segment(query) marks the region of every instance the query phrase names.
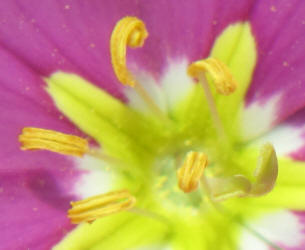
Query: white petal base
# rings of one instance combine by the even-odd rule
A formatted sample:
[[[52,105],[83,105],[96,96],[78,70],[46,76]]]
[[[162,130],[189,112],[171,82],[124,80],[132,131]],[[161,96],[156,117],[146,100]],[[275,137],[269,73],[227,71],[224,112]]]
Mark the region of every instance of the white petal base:
[[[111,176],[110,171],[106,171],[107,164],[104,162],[91,156],[86,155],[82,158],[76,159],[76,166],[81,170],[85,171],[85,173],[81,175],[80,179],[76,183],[74,187],[73,193],[77,195],[81,199],[107,192],[111,190]]]
[[[295,247],[301,244],[305,239],[303,232],[304,228],[302,224],[299,222],[298,217],[291,212],[287,211],[279,211],[275,213],[268,214],[253,222],[252,223],[248,222],[249,226],[265,238],[277,245],[288,247]],[[244,229],[242,233],[241,241],[239,250],[269,250],[270,246],[257,237],[255,236],[245,229]]]
[[[240,113],[240,119],[242,138],[243,141],[248,141],[257,137],[268,131],[273,125],[277,117],[278,109],[279,105],[278,105],[282,95],[276,95],[272,97],[267,102],[263,104],[257,101],[252,103],[248,106],[243,108],[243,109]]]
[[[161,78],[159,84],[156,80],[149,72],[141,71],[138,67],[134,66],[131,68],[134,68],[133,73],[139,83],[140,83],[150,96],[163,112],[167,113],[173,106],[187,94],[193,84],[193,80],[187,75],[187,69],[189,62],[185,59],[180,59],[180,60],[168,62],[168,66],[165,70]],[[141,112],[149,112],[148,108],[141,98],[136,93],[133,88],[127,87],[125,89],[125,93],[129,101],[129,106]]]

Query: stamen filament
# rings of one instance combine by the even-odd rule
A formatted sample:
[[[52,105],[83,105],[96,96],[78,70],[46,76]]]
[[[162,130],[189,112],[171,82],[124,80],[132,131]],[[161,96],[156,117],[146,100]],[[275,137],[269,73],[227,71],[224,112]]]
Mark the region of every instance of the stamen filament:
[[[220,118],[215,102],[208,83],[204,74],[202,73],[198,75],[198,78],[203,87],[204,91],[210,111],[214,125],[220,138],[224,139],[226,136],[225,131]]]
[[[137,18],[128,16],[119,20],[114,28],[111,36],[110,45],[110,50],[111,54],[112,64],[115,74],[118,79],[122,84],[127,85],[134,88],[137,93],[143,100],[151,111],[163,119],[166,119],[166,117],[160,109],[143,87],[134,77],[130,72],[127,67],[126,62],[126,50],[127,46],[133,48],[138,48],[143,46],[146,38],[148,37],[148,33],[146,28],[144,22]]]
[[[182,167],[177,171],[178,183],[180,189],[187,193],[190,192],[194,191],[198,187],[199,181],[208,162],[207,160],[207,156],[203,153],[193,152],[189,152],[191,153],[188,153],[185,161]]]
[[[108,155],[104,153],[99,150],[94,149],[90,149],[87,153],[87,155],[89,155],[95,158],[99,159],[112,165],[113,166],[123,165],[123,163],[118,159]]]
[[[54,152],[60,153],[60,154],[77,156],[81,157],[89,150],[88,141],[84,139],[77,136],[61,133],[56,131],[30,127],[26,127],[22,129],[22,134],[19,135],[19,140],[21,144],[21,150],[48,150]]]
[[[70,202],[72,207],[68,212],[68,216],[72,223],[76,224],[84,222],[92,222],[98,218],[102,217],[123,211],[129,209],[133,207],[136,201],[135,197],[130,194],[127,190],[121,190],[119,191],[111,192],[104,194],[91,197],[90,198],[74,202]]]
[[[159,214],[153,213],[155,212],[150,211],[135,207],[132,208],[127,211],[135,214],[157,220],[165,224],[170,224],[170,221],[165,217]]]
[[[217,92],[224,95],[228,95],[234,92],[236,88],[237,84],[229,70],[227,66],[219,60],[214,58],[208,58],[206,59],[197,61],[192,63],[188,68],[188,74],[192,77],[197,78],[203,87],[214,125],[220,138],[226,139],[224,128],[221,121],[219,114],[217,110],[215,102],[208,83],[205,76],[206,71],[211,75],[216,88]]]
[[[168,120],[168,116],[167,118],[162,111],[158,106],[153,100],[141,84],[137,82],[137,83],[134,87],[134,88],[137,93],[142,99],[146,104],[151,111],[163,120]]]

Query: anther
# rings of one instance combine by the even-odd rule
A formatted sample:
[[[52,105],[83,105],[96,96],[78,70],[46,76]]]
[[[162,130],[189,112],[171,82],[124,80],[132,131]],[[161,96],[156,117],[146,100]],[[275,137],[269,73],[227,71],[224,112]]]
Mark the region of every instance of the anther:
[[[142,21],[135,17],[130,17],[128,16],[119,20],[114,29],[111,36],[110,46],[112,63],[113,68],[116,75],[118,79],[122,84],[127,85],[134,87],[136,83],[133,77],[127,68],[126,63],[126,50],[127,46],[132,48],[136,48],[144,46],[144,42],[148,35],[145,25]]]
[[[222,122],[219,115],[213,95],[210,89],[209,85],[205,76],[205,73],[208,72],[212,77],[214,81],[217,91],[222,94],[227,95],[233,92],[236,88],[236,83],[233,78],[225,64],[218,60],[214,58],[209,58],[197,61],[193,63],[189,66],[187,70],[189,75],[197,79],[202,85],[206,98],[208,106],[210,110],[214,125],[217,131],[219,137],[223,142],[228,142]]]
[[[51,130],[42,129],[40,128],[26,127],[22,129],[22,134],[19,135],[19,141],[21,144],[21,150],[48,150],[54,152],[60,153],[60,154],[77,156],[82,157],[89,149],[88,145],[88,141],[84,139],[77,136],[62,133]]]
[[[188,153],[185,161],[181,168],[177,171],[178,183],[179,188],[186,193],[192,192],[193,191],[197,189],[200,179],[203,174],[203,172],[208,163],[207,156],[203,153],[193,152],[189,152],[191,153]]]
[[[134,48],[139,48],[143,46],[146,38],[148,37],[148,32],[143,21],[135,17],[127,16],[118,21],[111,35],[110,45],[110,49],[112,64],[115,74],[119,81],[123,84],[134,88],[137,93],[143,100],[152,112],[159,116],[162,120],[167,120],[167,118],[162,112],[158,106],[153,100],[142,85],[138,82],[130,72],[127,67],[126,62],[126,53],[127,47]]]
[[[188,69],[188,74],[191,76],[196,78],[197,76],[203,72],[205,72],[209,73],[213,80],[216,88],[217,92],[224,95],[228,95],[232,93],[236,90],[237,84],[228,68],[224,63],[219,60],[215,58],[208,58],[206,59],[197,61],[191,64]]]
[[[116,191],[91,197],[90,198],[74,202],[70,202],[72,207],[68,212],[68,217],[73,224],[78,224],[84,222],[92,223],[95,220],[99,218],[130,209],[135,205],[136,198],[130,194],[128,190],[120,190]]]

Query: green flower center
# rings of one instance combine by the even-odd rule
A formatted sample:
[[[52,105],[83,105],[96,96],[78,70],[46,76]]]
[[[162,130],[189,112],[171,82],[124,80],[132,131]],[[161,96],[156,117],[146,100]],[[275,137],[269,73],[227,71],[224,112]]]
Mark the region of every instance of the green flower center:
[[[181,166],[182,160],[187,155],[185,153],[175,154],[166,156],[161,159],[157,160],[154,167],[155,171],[155,175],[154,179],[156,184],[154,186],[157,198],[166,210],[173,211],[176,209],[182,210],[186,209],[191,210],[198,213],[201,204],[203,199],[202,190],[198,189],[192,192],[187,194],[183,192],[178,188],[177,181],[177,171]]]

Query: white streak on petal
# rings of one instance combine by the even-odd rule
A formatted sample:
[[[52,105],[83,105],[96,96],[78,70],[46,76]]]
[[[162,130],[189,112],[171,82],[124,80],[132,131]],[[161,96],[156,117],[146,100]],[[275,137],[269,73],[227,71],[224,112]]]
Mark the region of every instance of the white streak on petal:
[[[267,103],[253,102],[248,106],[243,108],[240,114],[241,134],[243,141],[247,141],[252,139],[268,131],[273,125],[277,117],[279,103],[281,95],[277,95],[270,98]]]
[[[193,84],[193,80],[188,76],[187,72],[187,68],[189,64],[190,63],[186,60],[182,60],[178,62],[172,62],[168,64],[168,67],[165,74],[164,75],[161,80],[161,85],[163,89],[165,92],[167,101],[169,108],[171,108],[186,95],[192,86]]]
[[[288,211],[281,211],[266,215],[255,221],[251,223],[247,222],[249,226],[265,238],[277,245],[283,245],[287,247],[295,247],[301,244],[305,240],[303,233],[304,227],[299,221],[297,216],[292,213]],[[241,250],[264,250],[270,249],[268,245],[245,229],[244,229],[242,233],[240,247]]]
[[[129,249],[130,250],[172,250],[172,247],[165,245],[150,245],[148,246]]]
[[[165,97],[163,91],[152,76],[145,72],[141,72],[137,71],[137,73],[134,73],[136,79],[142,86],[161,110],[166,113],[167,111],[167,105]],[[127,87],[124,90],[125,94],[127,97],[129,101],[129,106],[136,110],[140,112],[150,112],[147,106],[143,100],[136,92],[133,88]]]
[[[298,127],[285,124],[272,129],[272,131],[255,141],[255,143],[263,144],[266,142],[268,142],[272,143],[276,151],[277,155],[288,155],[298,150],[304,145],[304,141],[303,136],[305,132],[305,126],[302,126]]]
[[[82,158],[76,159],[76,165],[80,170],[84,170],[85,172],[76,183],[74,187],[73,193],[77,195],[81,199],[107,192],[111,190],[111,177],[110,172],[106,170],[106,163],[98,159],[91,156],[86,155]]]
[[[163,112],[167,113],[176,103],[185,97],[193,84],[192,79],[187,75],[187,71],[188,63],[186,59],[182,60],[177,61],[173,61],[169,62],[167,67],[164,72],[159,82],[157,82],[153,76],[148,72],[142,71],[138,67],[134,66],[130,67],[133,68],[132,72],[136,79],[143,87],[147,92],[153,100]],[[134,88],[126,87],[124,91],[129,101],[129,106],[141,112],[149,112],[148,108],[141,98],[135,91]]]
[[[242,235],[242,238],[241,243],[239,249],[242,250],[269,250],[269,249],[268,245],[261,240],[254,236],[254,235],[247,231],[244,231]]]

